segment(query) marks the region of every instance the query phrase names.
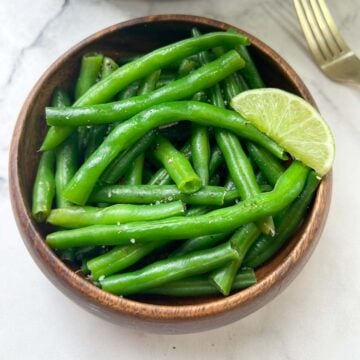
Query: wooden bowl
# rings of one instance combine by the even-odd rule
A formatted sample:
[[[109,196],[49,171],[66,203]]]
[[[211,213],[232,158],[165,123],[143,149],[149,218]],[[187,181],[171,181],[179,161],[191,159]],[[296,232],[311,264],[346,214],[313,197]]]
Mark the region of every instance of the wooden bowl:
[[[300,230],[274,258],[256,271],[258,283],[253,286],[225,298],[220,296],[204,298],[174,299],[163,297],[148,297],[135,300],[118,297],[103,291],[95,286],[64,264],[44,242],[45,226],[34,222],[31,216],[31,199],[32,187],[39,158],[38,150],[46,131],[44,116],[44,108],[49,102],[54,89],[59,86],[69,88],[78,71],[82,55],[90,51],[99,51],[117,59],[121,57],[150,51],[166,44],[188,37],[192,27],[196,26],[203,32],[229,29],[230,25],[206,18],[184,15],[160,15],[141,18],[117,24],[98,32],[79,43],[59,58],[44,74],[36,84],[23,105],[14,131],[10,153],[10,188],[12,204],[17,223],[25,244],[35,261],[47,277],[66,295],[87,310],[112,322],[148,331],[162,333],[185,333],[203,331],[231,323],[253,312],[263,306],[281,292],[300,271],[310,256],[318,241],[327,216],[331,195],[331,175],[326,176],[322,181],[311,209]],[[249,37],[252,43],[250,50],[265,81],[269,86],[282,88],[299,95],[315,106],[314,101],[306,87],[294,70],[275,52],[261,41],[239,29],[237,29]]]

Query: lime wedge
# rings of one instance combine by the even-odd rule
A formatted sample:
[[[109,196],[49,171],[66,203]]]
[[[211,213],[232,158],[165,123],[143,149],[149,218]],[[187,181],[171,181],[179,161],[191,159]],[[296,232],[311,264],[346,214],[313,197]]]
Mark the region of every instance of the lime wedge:
[[[330,129],[317,110],[303,99],[295,95],[279,89],[267,88],[265,89],[257,89],[245,91],[234,97],[231,101],[232,108],[238,112],[246,119],[255,125],[258,129],[266,134],[281,146],[294,158],[301,161],[306,165],[312,168],[321,176],[325,175],[331,168],[334,160],[335,148],[334,138]]]

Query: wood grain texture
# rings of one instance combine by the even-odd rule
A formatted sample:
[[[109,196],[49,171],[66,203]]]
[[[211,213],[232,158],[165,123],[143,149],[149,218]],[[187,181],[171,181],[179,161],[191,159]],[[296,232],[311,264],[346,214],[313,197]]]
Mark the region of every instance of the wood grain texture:
[[[87,310],[112,322],[148,331],[162,333],[187,333],[207,330],[228,324],[247,315],[263,306],[283,290],[294,278],[306,263],[317,243],[325,223],[330,203],[332,178],[330,174],[322,180],[313,205],[300,230],[273,259],[257,270],[258,284],[225,298],[221,297],[174,299],[164,297],[122,298],[103,292],[64,264],[44,242],[47,227],[35,223],[31,216],[31,192],[39,157],[38,149],[44,137],[46,126],[44,118],[44,107],[49,104],[51,95],[57,86],[70,87],[78,71],[82,54],[91,51],[99,51],[117,59],[121,57],[150,51],[160,46],[188,37],[193,26],[197,26],[202,32],[227,29],[234,26],[206,18],[184,15],[160,15],[135,19],[109,27],[87,38],[60,57],[44,74],[35,85],[25,102],[18,118],[12,139],[9,168],[11,200],[17,224],[25,244],[35,261],[47,277],[65,294]],[[314,100],[299,77],[283,58],[259,40],[239,29],[237,29],[249,37],[252,43],[250,50],[265,81],[269,86],[285,89],[301,96],[315,106]]]

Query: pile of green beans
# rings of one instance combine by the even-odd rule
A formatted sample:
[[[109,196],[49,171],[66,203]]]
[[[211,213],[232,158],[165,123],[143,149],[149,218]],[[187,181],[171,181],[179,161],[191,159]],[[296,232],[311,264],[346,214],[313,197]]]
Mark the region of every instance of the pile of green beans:
[[[240,115],[226,106],[235,95],[250,88],[265,86],[255,64],[246,48],[250,44],[246,37],[232,31],[203,34],[194,28],[188,39],[164,46],[147,54],[115,59],[97,53],[85,54],[81,61],[78,77],[69,89],[55,89],[50,107],[46,108],[46,120],[50,128],[41,147],[41,154],[33,188],[32,212],[35,222],[48,222],[46,242],[62,260],[80,269],[94,284],[111,293],[123,296],[139,294],[183,297],[215,295],[226,296],[256,283],[255,269],[273,257],[298,228],[306,215],[319,182],[314,172],[296,160],[290,162],[284,150]]]

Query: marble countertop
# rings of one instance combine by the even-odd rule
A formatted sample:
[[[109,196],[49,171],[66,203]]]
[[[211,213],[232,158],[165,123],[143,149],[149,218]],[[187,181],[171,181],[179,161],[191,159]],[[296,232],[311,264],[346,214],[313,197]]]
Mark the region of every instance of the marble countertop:
[[[358,264],[360,257],[360,234],[353,231],[360,216],[359,178],[360,136],[359,90],[332,82],[321,73],[308,53],[305,41],[299,28],[291,1],[271,0],[148,0],[36,0],[3,1],[0,13],[0,140],[0,234],[1,250],[0,273],[0,359],[7,359],[116,359],[124,357],[130,359],[237,359],[360,359],[360,272]],[[327,224],[318,247],[303,271],[285,291],[267,306],[242,320],[223,328],[199,334],[172,336],[163,336],[133,331],[110,324],[87,313],[62,295],[42,274],[30,257],[21,240],[10,208],[7,167],[9,144],[17,115],[26,96],[37,79],[56,58],[71,46],[92,33],[114,23],[135,17],[160,13],[185,13],[202,15],[226,21],[242,28],[260,38],[276,50],[295,68],[311,91],[323,115],[333,129],[337,144],[337,155],[334,168],[333,200]],[[360,0],[327,0],[329,5],[343,34],[354,50],[360,54]]]

